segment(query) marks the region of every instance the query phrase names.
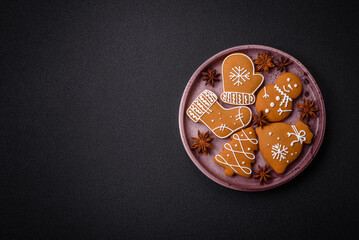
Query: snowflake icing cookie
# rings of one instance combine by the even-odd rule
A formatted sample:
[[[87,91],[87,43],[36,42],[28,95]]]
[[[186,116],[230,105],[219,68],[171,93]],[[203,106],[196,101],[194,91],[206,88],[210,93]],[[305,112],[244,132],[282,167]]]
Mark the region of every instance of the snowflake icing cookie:
[[[267,125],[262,128],[256,128],[256,132],[258,136],[259,142],[259,148],[264,159],[273,169],[276,172],[280,174],[284,172],[289,164],[296,160],[300,153],[301,153],[303,144],[310,144],[312,140],[313,134],[307,125],[301,121],[298,121],[293,125],[286,123],[274,123]]]
[[[275,84],[271,84],[264,87],[258,92],[256,104],[255,104],[257,112],[262,111],[268,121],[272,122],[276,122],[281,121],[288,117],[292,111],[293,99],[297,98],[301,93],[302,89],[302,85],[300,80],[298,76],[292,73],[282,73],[277,79]]]
[[[264,78],[262,74],[255,72],[255,68],[253,63],[251,59],[246,55],[242,53],[233,53],[225,58],[222,65],[223,91],[221,95],[221,100],[227,104],[238,105],[249,105],[254,104],[255,100],[254,92],[258,89],[263,82]]]
[[[220,138],[224,138],[228,137],[235,132],[247,126],[251,122],[252,114],[251,110],[247,107],[243,106],[226,109],[221,106],[217,100],[217,95],[213,92],[209,90],[204,90],[192,103],[187,110],[187,114],[190,119],[195,122],[200,122],[207,126],[216,136]]]
[[[231,136],[231,141],[225,143],[223,147],[223,151],[215,156],[214,161],[219,165],[225,168],[225,174],[228,176],[232,176],[235,174],[245,177],[250,177],[252,173],[252,169],[251,165],[255,160],[255,153],[258,149],[258,142],[256,134],[253,128],[249,127],[236,133]]]

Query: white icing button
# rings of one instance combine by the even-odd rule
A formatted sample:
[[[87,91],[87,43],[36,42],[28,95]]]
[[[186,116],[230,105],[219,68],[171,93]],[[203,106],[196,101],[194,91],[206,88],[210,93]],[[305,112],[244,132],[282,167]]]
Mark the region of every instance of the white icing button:
[[[245,163],[243,160],[242,164],[244,165]]]
[[[280,137],[277,137],[277,140],[280,140]]]
[[[249,134],[252,134],[252,132],[249,132]]]
[[[248,152],[249,151],[252,149],[248,148]]]
[[[243,134],[241,134],[241,137],[243,137]]]
[[[218,119],[221,120],[221,118]]]
[[[210,120],[213,122],[214,122],[214,120]]]
[[[239,145],[235,144],[235,148],[236,147]]]
[[[288,83],[290,80],[290,78],[287,78]]]
[[[276,100],[279,101],[280,101],[280,97],[278,96],[276,96]]]
[[[289,160],[287,160],[287,163],[289,163]]]
[[[227,158],[228,157],[231,155],[227,154]]]
[[[265,113],[269,113],[269,109],[265,109]]]
[[[267,144],[267,146],[270,146],[270,144]]]
[[[297,152],[294,153],[297,154]]]
[[[229,117],[232,118],[232,116]]]
[[[217,113],[220,115],[222,113]]]
[[[299,86],[296,84],[294,84],[294,87],[297,88]]]
[[[269,132],[269,136],[273,135],[272,134],[272,132]]]
[[[274,102],[271,102],[270,105],[270,107],[274,107],[275,106]]]
[[[236,123],[233,124],[236,125]]]

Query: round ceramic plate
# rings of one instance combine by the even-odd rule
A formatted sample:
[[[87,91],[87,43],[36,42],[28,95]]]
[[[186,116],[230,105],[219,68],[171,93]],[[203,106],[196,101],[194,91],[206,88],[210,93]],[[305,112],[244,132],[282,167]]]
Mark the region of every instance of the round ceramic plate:
[[[270,47],[258,45],[244,45],[225,50],[215,55],[203,63],[194,73],[190,79],[185,89],[181,100],[179,112],[179,122],[180,132],[183,144],[189,156],[196,166],[208,177],[219,184],[232,189],[244,191],[263,191],[277,187],[289,181],[295,177],[305,169],[313,159],[317,153],[322,143],[325,131],[326,120],[325,109],[323,98],[319,88],[313,77],[309,72],[297,59],[286,53]],[[208,156],[190,149],[193,142],[189,137],[197,137],[197,131],[205,132],[209,130],[205,125],[193,122],[186,114],[186,110],[195,99],[203,90],[208,89],[214,92],[219,96],[222,92],[223,85],[221,75],[220,77],[221,81],[215,83],[214,88],[210,84],[206,86],[201,73],[210,67],[220,73],[222,64],[225,57],[234,52],[240,52],[246,54],[253,60],[257,58],[257,54],[267,52],[277,60],[281,56],[288,59],[293,63],[287,67],[287,71],[295,74],[299,76],[302,82],[303,88],[301,96],[294,100],[292,114],[282,122],[293,124],[300,119],[301,113],[295,103],[302,103],[304,97],[308,100],[315,100],[315,106],[319,108],[317,114],[317,118],[310,118],[308,124],[314,135],[311,145],[304,144],[303,149],[299,157],[292,163],[288,166],[286,171],[282,174],[278,174],[273,171],[271,173],[272,177],[268,184],[259,184],[259,180],[252,177],[248,178],[236,175],[229,177],[224,174],[225,169],[214,162],[214,156],[223,150],[223,145],[230,140],[230,138],[220,139],[216,137],[211,132],[210,136],[216,138],[213,142],[214,149],[210,149]],[[276,68],[272,68],[268,74],[262,72],[265,80],[256,93],[264,86],[273,83],[281,73]],[[251,165],[253,170],[257,170],[259,166],[267,165],[259,151],[257,151],[255,163]],[[219,103],[225,107],[233,107],[233,106],[223,103],[218,96]],[[249,106],[254,114],[257,114],[254,105]]]

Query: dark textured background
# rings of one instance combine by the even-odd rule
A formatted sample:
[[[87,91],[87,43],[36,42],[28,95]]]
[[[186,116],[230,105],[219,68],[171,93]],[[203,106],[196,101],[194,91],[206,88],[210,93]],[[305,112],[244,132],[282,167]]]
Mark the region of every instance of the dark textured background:
[[[188,238],[217,239],[221,237],[247,239],[309,239],[333,237],[355,238],[358,225],[359,160],[356,123],[359,85],[358,73],[358,18],[353,2],[344,2],[316,4],[311,1],[211,1],[199,3],[176,1],[159,2],[113,1],[53,3],[53,1],[1,1],[0,68],[0,92],[1,122],[0,126],[1,232],[2,239],[110,239],[141,238],[184,239]],[[296,57],[308,68],[320,86],[327,107],[327,131],[321,150],[307,169],[291,182],[267,192],[249,193],[230,190],[213,182],[200,172],[188,157],[181,142],[178,127],[178,112],[181,95],[192,73],[209,57],[227,48],[245,44],[260,44],[275,47]]]

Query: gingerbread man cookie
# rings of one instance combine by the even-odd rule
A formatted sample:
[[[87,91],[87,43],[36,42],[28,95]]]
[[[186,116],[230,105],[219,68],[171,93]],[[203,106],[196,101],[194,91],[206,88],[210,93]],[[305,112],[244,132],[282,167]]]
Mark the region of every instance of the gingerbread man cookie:
[[[186,112],[188,116],[192,121],[196,122],[200,122],[207,126],[217,137],[221,138],[225,138],[229,136],[235,132],[247,126],[251,122],[252,114],[251,110],[247,107],[237,107],[226,109],[221,106],[217,100],[218,99],[217,95],[213,92],[209,90],[204,90],[193,102],[189,107]]]
[[[255,153],[258,149],[258,142],[256,134],[253,128],[249,127],[236,133],[231,136],[231,141],[225,143],[223,147],[223,151],[218,154],[214,157],[214,161],[219,165],[225,168],[225,174],[228,176],[232,176],[235,174],[245,177],[250,177],[252,172],[251,164],[255,161]]]
[[[280,75],[277,79],[275,84],[271,84],[264,87],[258,92],[256,104],[255,104],[257,112],[262,111],[268,121],[272,122],[276,122],[281,121],[288,117],[292,111],[293,99],[297,98],[301,93],[302,89],[302,85],[300,80],[298,76],[292,73],[287,72]]]
[[[258,89],[263,82],[264,78],[262,74],[255,72],[255,68],[253,63],[251,59],[246,55],[242,53],[233,53],[225,58],[222,65],[223,91],[221,95],[221,100],[227,104],[238,105],[252,105],[255,101],[255,97],[253,93]]]
[[[302,150],[303,144],[310,144],[313,138],[313,134],[307,125],[301,121],[298,121],[293,125],[286,123],[274,123],[261,127],[257,127],[256,132],[258,136],[259,142],[259,148],[262,155],[264,159],[273,169],[276,173],[282,174],[286,170],[287,166],[297,159]]]

